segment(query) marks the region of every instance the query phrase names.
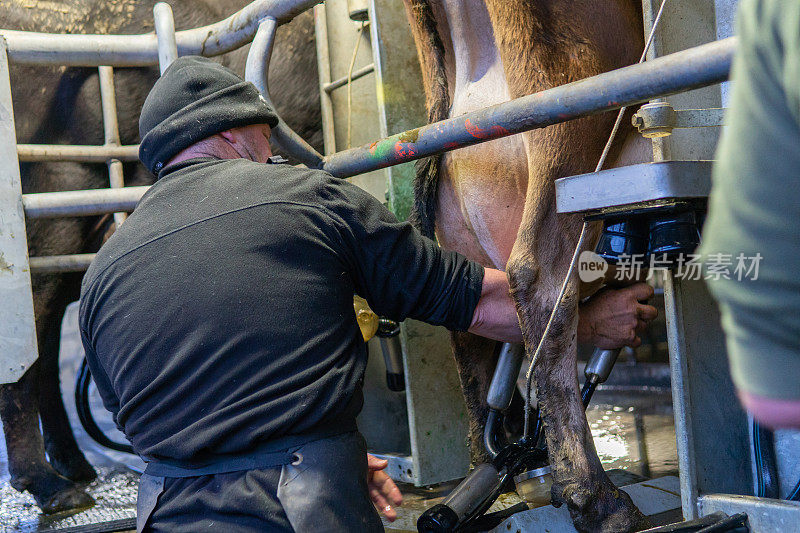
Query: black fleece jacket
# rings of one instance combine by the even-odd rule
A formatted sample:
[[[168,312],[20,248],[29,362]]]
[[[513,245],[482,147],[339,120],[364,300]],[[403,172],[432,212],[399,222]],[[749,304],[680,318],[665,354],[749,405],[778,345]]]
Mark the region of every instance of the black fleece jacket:
[[[481,291],[484,268],[455,253],[442,250],[404,222],[399,222],[377,200],[357,187],[323,172],[247,161],[197,158],[168,167],[140,202],[135,211],[102,248],[84,278],[80,308],[80,329],[90,367],[105,404],[142,457],[186,461],[242,452],[278,437],[352,430],[361,407],[366,351],[354,314],[352,295],[361,294],[378,314],[399,320],[410,317],[462,331],[468,328]]]

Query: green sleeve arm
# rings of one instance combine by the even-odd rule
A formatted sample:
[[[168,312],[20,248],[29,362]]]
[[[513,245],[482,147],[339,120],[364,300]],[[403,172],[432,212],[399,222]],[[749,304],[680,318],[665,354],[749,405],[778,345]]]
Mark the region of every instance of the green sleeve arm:
[[[742,0],[738,16],[740,46],[734,61],[730,107],[716,157],[709,211],[700,251],[706,264],[718,254],[730,254],[734,267],[740,254],[747,258],[761,257],[760,261],[748,261],[748,267],[757,262],[757,272],[731,271],[731,279],[709,280],[710,289],[719,302],[734,382],[740,390],[774,399],[800,399],[800,226],[800,137],[798,96],[800,87],[800,3],[788,0]]]

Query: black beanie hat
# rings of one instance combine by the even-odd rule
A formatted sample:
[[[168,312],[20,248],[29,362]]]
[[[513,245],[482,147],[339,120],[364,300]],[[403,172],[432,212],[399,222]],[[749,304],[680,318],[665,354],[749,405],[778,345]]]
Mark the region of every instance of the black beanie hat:
[[[271,127],[278,125],[278,117],[254,85],[245,81],[229,69],[207,58],[196,56],[186,56],[176,59],[156,82],[145,100],[139,120],[140,145],[139,158],[151,172],[158,173],[169,160],[182,150],[203,139],[228,129],[255,124],[267,124]]]

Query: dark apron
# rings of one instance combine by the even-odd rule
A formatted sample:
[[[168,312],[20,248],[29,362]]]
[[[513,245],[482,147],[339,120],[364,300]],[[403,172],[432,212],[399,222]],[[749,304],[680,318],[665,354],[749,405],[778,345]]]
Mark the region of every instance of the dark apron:
[[[281,503],[295,531],[317,530],[317,520],[324,520],[327,525],[338,523],[352,526],[361,531],[382,531],[380,519],[370,501],[366,488],[366,447],[360,434],[353,431],[337,435],[330,435],[331,431],[319,434],[287,437],[270,442],[252,451],[234,456],[218,457],[199,464],[182,464],[170,461],[149,461],[140,481],[139,496],[137,503],[137,531],[141,532],[158,504],[158,499],[164,489],[165,478],[185,478],[282,467],[280,487],[274,497]],[[330,494],[338,495],[332,502]]]

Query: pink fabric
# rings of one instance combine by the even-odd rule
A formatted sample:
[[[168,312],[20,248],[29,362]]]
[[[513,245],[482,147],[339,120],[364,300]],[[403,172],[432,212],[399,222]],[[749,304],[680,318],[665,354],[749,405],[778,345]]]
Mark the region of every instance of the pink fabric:
[[[769,398],[745,392],[746,391],[739,391],[739,398],[746,410],[758,421],[764,425],[774,429],[783,428],[791,428],[800,429],[800,400],[784,400]]]

